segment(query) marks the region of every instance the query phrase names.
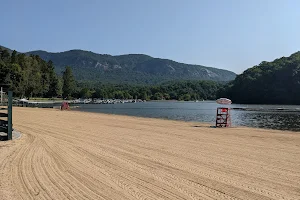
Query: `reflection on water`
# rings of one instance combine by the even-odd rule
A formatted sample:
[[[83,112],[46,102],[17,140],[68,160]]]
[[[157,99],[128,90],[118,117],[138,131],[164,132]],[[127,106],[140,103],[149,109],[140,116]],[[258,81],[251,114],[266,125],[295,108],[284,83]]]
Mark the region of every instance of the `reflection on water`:
[[[221,106],[213,102],[147,102],[143,103],[110,104],[90,104],[80,105],[79,111],[95,112],[126,115],[146,117],[171,119],[176,120],[189,121],[208,122],[213,124],[215,120],[216,108]],[[261,109],[257,111],[241,110],[232,110],[231,113],[233,126],[243,126],[287,130],[300,131],[300,106],[294,106],[288,105],[284,106],[268,105],[242,105],[234,104],[230,107],[237,108],[245,108],[254,110]],[[284,110],[275,110],[278,109],[288,109],[288,111]]]
[[[235,111],[233,117],[233,121],[235,125],[239,125],[252,127],[267,128],[285,130],[289,130],[300,131],[300,113],[290,112],[263,112],[255,111],[251,112],[251,111],[246,112],[242,111]],[[239,120],[242,119],[244,120]]]

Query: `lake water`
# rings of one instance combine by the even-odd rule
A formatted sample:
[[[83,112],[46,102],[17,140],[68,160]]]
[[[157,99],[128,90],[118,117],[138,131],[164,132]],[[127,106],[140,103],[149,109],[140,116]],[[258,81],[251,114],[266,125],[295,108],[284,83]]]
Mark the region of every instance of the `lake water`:
[[[217,108],[222,106],[218,104],[210,101],[198,102],[160,101],[162,102],[146,102],[136,103],[114,104],[87,104],[79,105],[80,107],[75,109],[81,111],[103,113],[126,115],[135,116],[155,118],[160,118],[176,120],[202,122],[207,122],[213,125],[215,122]],[[243,126],[274,129],[300,131],[300,105],[247,105],[231,104],[230,108],[246,108],[251,110],[231,110],[232,126]]]

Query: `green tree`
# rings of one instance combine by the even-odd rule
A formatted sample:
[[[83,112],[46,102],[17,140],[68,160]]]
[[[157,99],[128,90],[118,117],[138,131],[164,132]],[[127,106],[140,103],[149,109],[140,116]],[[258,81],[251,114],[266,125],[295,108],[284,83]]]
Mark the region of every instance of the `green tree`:
[[[93,98],[106,98],[106,96],[107,96],[105,91],[102,89],[96,89],[95,93],[93,94]]]
[[[124,99],[132,99],[132,97],[127,90],[126,92],[125,90],[124,95]]]
[[[169,100],[170,99],[170,95],[167,93],[164,94],[164,99],[167,100]]]
[[[189,94],[185,94],[181,96],[180,96],[179,100],[190,101],[191,99],[191,95]]]
[[[56,97],[62,95],[62,86],[61,82],[57,76],[54,70],[53,62],[52,61],[48,61],[47,65],[49,80],[49,88],[47,93],[47,97]]]
[[[114,98],[119,99],[124,99],[124,93],[121,91],[117,91],[115,92],[114,93]]]
[[[83,98],[91,98],[92,96],[92,91],[91,90],[87,88],[82,88],[84,89],[81,89],[80,93],[80,97]]]
[[[3,61],[8,62],[10,61],[10,53],[5,49],[3,50],[1,50],[0,55],[0,57]]]
[[[17,60],[16,57],[17,52],[14,50],[13,51],[11,57],[11,63],[16,63]]]
[[[63,89],[63,79],[61,77],[57,77],[58,79],[58,84],[56,85],[57,87],[56,88],[56,92],[58,96],[62,96],[63,92],[62,87]]]
[[[144,100],[148,100],[148,97],[147,92],[144,92],[142,96],[143,101]]]
[[[73,93],[75,90],[75,81],[74,76],[73,76],[71,67],[67,66],[65,69],[65,71],[63,73],[63,89],[62,87],[63,93],[63,97],[66,98],[70,98]]]
[[[152,99],[155,100],[161,100],[163,97],[162,93],[158,92],[157,92],[153,95]]]

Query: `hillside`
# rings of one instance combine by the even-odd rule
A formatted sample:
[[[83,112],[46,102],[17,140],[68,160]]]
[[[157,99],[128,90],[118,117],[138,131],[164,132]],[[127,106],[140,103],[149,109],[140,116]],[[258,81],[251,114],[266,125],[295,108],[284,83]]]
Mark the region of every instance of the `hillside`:
[[[226,85],[223,89],[220,90],[218,96],[228,97],[232,99],[234,103],[264,104],[300,104],[300,52],[297,52],[288,57],[284,57],[277,59],[272,62],[268,62],[264,61],[258,65],[248,69],[241,74],[237,76],[235,80]]]
[[[0,49],[5,50],[7,50],[10,54],[14,51],[6,47],[0,45]]]
[[[60,96],[70,98],[74,97],[81,98],[79,97],[90,98],[131,99],[135,97],[140,99],[149,100],[173,99],[182,100],[215,99],[216,93],[222,84],[214,81],[204,80],[201,81],[197,80],[179,80],[168,82],[158,85],[142,85],[116,84],[83,81],[79,83],[75,84],[70,67],[66,67],[62,80],[56,75],[52,61],[45,61],[36,55],[27,56],[24,54],[14,51],[10,54],[8,49],[4,49],[0,48],[0,83],[9,85],[15,96],[22,97],[43,97],[50,98]],[[138,62],[138,59],[134,60],[129,56],[120,56],[119,59],[124,61],[120,62],[121,63]],[[146,57],[141,56],[133,58],[145,59],[149,59]]]
[[[232,80],[236,77],[235,73],[225,70],[202,66],[200,65],[192,65],[180,63],[166,59],[154,58],[150,56],[141,54],[134,54],[115,56],[103,54],[97,54],[92,52],[80,50],[71,50],[66,52],[56,53],[51,53],[44,51],[35,51],[27,52],[27,54],[39,55],[43,59],[47,61],[52,60],[55,66],[56,72],[60,73],[64,70],[65,66],[71,66],[76,79],[79,80],[88,80],[105,82],[116,83],[147,84],[155,84],[171,80],[203,80],[226,81]]]

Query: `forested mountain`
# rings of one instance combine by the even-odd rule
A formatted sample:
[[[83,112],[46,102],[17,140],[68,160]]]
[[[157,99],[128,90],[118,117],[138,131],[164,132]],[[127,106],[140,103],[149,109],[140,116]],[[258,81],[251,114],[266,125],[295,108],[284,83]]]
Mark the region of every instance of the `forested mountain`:
[[[288,57],[284,57],[277,59],[272,62],[268,62],[264,61],[258,65],[248,69],[241,74],[237,76],[235,80],[229,83],[217,93],[219,97],[226,97],[231,98],[234,103],[265,104],[300,104],[300,52],[297,52]]]
[[[215,99],[216,93],[222,84],[208,80],[201,81],[197,80],[180,80],[166,82],[155,85],[136,85],[120,83],[116,84],[99,81],[75,81],[71,67],[66,66],[63,70],[62,79],[57,76],[54,70],[54,66],[51,60],[47,62],[37,55],[27,55],[5,48],[0,48],[0,84],[8,84],[13,92],[15,97],[46,97],[50,98],[63,95],[62,96],[66,98],[79,97],[92,98],[112,98],[125,99],[134,98],[158,100],[165,99],[187,100],[206,99]],[[132,64],[142,62],[153,58],[143,55],[126,55],[122,56],[117,56],[119,64],[124,65]]]
[[[0,83],[5,83],[10,85],[14,92],[15,96],[38,97],[52,97],[63,94],[67,97],[124,98],[132,98],[136,96],[143,99],[176,99],[180,100],[213,99],[220,97],[229,97],[234,103],[265,104],[300,104],[300,52],[295,53],[288,57],[283,57],[270,62],[263,61],[258,65],[248,69],[227,84],[223,85],[209,80],[228,81],[235,77],[234,73],[224,70],[194,65],[181,64],[174,61],[136,54],[116,56],[96,54],[91,52],[75,50],[59,53],[50,53],[42,51],[31,52],[26,55],[0,46]],[[63,81],[56,75],[55,71],[61,74],[66,69],[63,78],[69,81]],[[72,78],[74,73],[76,81]],[[68,64],[72,67],[65,68]],[[62,92],[63,87],[67,92]]]
[[[180,63],[170,60],[151,57],[147,55],[137,54],[133,54],[117,56],[113,56],[104,54],[97,54],[92,52],[80,50],[73,50],[59,53],[51,53],[44,51],[32,51],[25,54],[29,55],[31,54],[38,55],[43,59],[47,61],[52,60],[54,64],[57,73],[61,73],[65,66],[71,66],[75,77],[78,80],[88,80],[99,81],[109,83],[149,84],[156,84],[171,80],[204,80],[227,81],[233,80],[236,76],[235,73],[225,70],[208,67],[197,65],[191,65]]]

